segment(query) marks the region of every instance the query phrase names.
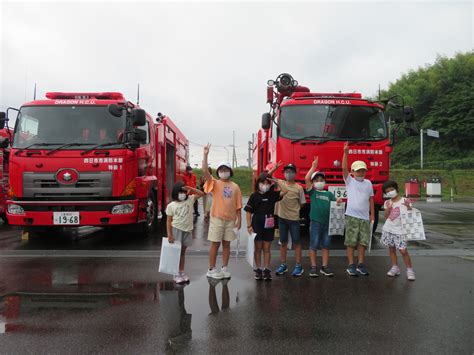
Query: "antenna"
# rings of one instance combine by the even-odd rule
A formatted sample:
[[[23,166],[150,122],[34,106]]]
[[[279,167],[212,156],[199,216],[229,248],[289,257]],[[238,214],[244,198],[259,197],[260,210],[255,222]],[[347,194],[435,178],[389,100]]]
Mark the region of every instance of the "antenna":
[[[37,85],[35,82],[34,87],[34,91],[33,100],[36,100],[36,93]]]
[[[139,105],[140,93],[140,85],[138,82],[137,87],[137,105]]]

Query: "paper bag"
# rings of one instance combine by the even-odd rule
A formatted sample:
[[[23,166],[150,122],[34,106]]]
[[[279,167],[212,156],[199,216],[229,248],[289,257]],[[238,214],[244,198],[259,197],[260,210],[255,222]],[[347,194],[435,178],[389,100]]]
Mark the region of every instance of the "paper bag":
[[[176,275],[179,273],[179,266],[181,251],[181,244],[178,240],[173,243],[169,243],[168,238],[163,238],[162,243],[160,259],[159,268],[159,272],[167,274]]]
[[[256,236],[256,233],[253,233],[248,236],[247,244],[246,259],[252,268],[254,267],[254,240]]]

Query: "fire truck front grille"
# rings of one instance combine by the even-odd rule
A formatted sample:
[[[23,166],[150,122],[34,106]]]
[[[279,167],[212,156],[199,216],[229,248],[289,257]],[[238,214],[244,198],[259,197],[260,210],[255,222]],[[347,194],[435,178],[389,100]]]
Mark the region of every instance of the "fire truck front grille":
[[[55,173],[23,173],[23,196],[26,198],[82,198],[87,197],[91,198],[98,197],[106,197],[112,195],[112,172],[94,172],[92,173],[81,173],[79,179],[75,184],[69,185],[60,184],[55,178]]]

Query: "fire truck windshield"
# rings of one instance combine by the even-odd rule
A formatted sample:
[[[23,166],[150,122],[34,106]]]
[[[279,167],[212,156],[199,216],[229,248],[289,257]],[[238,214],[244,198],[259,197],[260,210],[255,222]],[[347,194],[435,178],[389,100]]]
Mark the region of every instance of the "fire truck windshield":
[[[387,129],[386,124],[382,110],[376,107],[366,106],[338,105],[288,105],[281,108],[279,120],[280,127],[279,134],[282,137],[297,140],[305,137],[309,140],[318,140],[322,138],[334,140],[349,140],[353,139],[362,140],[379,140],[387,138]]]
[[[121,142],[126,126],[126,116],[116,117],[109,113],[106,106],[29,106],[21,108],[15,127],[13,148],[25,148],[33,145],[37,149],[54,149],[63,144],[65,149],[85,149],[89,145],[94,145],[112,142],[117,142],[117,146],[123,147]],[[107,148],[114,148],[113,144]]]

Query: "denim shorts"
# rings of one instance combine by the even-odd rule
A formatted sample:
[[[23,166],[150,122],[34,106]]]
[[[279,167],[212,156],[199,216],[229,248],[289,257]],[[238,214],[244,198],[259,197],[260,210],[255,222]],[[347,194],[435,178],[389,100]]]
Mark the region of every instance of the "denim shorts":
[[[315,221],[311,221],[310,226],[310,250],[316,250],[321,248],[326,249],[330,249],[331,243],[331,238],[328,234],[329,225],[323,225]]]
[[[300,245],[300,221],[288,220],[280,217],[278,225],[279,225],[280,241],[281,244],[288,244],[288,233],[292,234],[291,235],[292,244],[296,245]]]

